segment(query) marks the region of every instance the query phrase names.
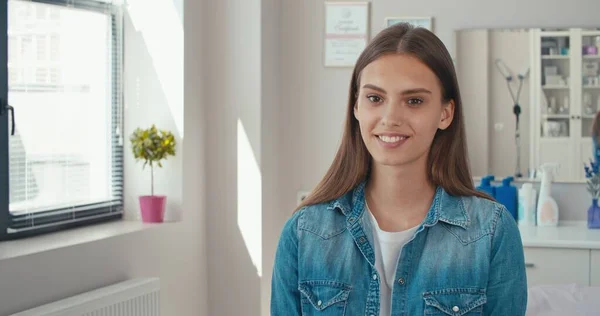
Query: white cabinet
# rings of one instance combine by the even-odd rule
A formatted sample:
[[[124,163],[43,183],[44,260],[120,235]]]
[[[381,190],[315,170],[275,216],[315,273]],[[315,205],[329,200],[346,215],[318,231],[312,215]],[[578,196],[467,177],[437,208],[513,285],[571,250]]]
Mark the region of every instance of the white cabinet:
[[[587,222],[580,221],[574,222],[563,221],[556,227],[518,226],[523,244],[528,282],[529,287],[538,285],[577,284],[584,286],[600,286],[600,229],[588,229]]]
[[[574,283],[585,286],[589,285],[590,281],[590,250],[582,249],[526,247],[524,249],[528,286],[552,284],[565,284]]]
[[[570,180],[570,176],[574,171],[574,165],[573,163],[576,159],[575,146],[567,139],[558,139],[554,140],[544,139],[539,139],[539,157],[534,165],[539,166],[545,163],[559,163],[560,167],[555,181],[566,181]]]
[[[600,250],[592,250],[591,253],[591,285],[594,286],[600,286]]]
[[[544,31],[540,29],[531,30],[530,108],[532,109],[530,120],[530,151],[530,166],[538,168],[544,162],[558,162],[560,166],[556,180],[561,181],[580,181],[585,179],[582,162],[588,162],[593,155],[592,149],[591,130],[595,115],[600,108],[600,79],[599,75],[600,53],[590,55],[582,53],[582,46],[600,44],[600,31],[590,31],[578,28],[572,28],[561,31]]]

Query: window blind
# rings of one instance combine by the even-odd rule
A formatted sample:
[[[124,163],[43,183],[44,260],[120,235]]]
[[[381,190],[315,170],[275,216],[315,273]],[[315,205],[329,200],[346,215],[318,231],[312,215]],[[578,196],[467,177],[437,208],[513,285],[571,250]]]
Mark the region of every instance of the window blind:
[[[72,0],[8,0],[7,28],[8,54],[7,62],[8,102],[14,109],[15,133],[8,136],[8,214],[5,218],[6,238],[121,217],[123,210],[123,188],[122,81],[122,16],[120,5],[110,1]]]

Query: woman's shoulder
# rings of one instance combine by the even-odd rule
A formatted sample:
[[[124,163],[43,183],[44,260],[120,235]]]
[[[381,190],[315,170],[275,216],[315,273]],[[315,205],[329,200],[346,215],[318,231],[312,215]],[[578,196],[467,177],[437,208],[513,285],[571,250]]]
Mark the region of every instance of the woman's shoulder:
[[[493,233],[496,229],[499,222],[504,218],[511,216],[504,205],[496,201],[476,196],[466,196],[462,198],[464,210],[467,215],[470,226],[475,226],[474,228],[480,229],[488,233]]]
[[[477,196],[471,195],[473,196],[463,196],[462,198],[465,208],[473,209],[474,208],[481,210],[488,211],[498,211],[505,206],[494,200]]]
[[[284,229],[290,233],[293,231],[297,234],[302,231],[312,233],[326,239],[337,232],[346,228],[346,216],[335,206],[333,202],[322,202],[324,203],[313,204],[305,206],[299,209],[291,215],[286,222]]]

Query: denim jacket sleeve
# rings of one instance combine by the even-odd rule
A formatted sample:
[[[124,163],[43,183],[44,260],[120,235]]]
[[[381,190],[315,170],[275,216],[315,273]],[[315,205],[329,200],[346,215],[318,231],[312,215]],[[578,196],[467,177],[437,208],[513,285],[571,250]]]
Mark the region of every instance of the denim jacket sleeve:
[[[275,258],[272,277],[271,300],[271,316],[288,316],[301,315],[300,294],[298,287],[298,234],[297,225],[300,211],[297,211],[285,224],[278,243]]]
[[[527,284],[525,268],[523,246],[519,230],[515,220],[508,212],[504,206],[501,206],[498,215],[492,239],[490,272],[487,290],[487,304],[484,305],[483,315],[499,316],[504,315],[524,316],[526,311],[527,303]]]

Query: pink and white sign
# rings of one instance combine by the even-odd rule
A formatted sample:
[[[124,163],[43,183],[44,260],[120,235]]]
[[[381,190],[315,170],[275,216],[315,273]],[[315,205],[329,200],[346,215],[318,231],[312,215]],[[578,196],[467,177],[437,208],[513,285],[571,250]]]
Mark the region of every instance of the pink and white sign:
[[[325,2],[325,39],[324,52],[325,66],[336,67],[352,67],[367,44],[369,35],[368,29],[369,15],[369,2]]]

